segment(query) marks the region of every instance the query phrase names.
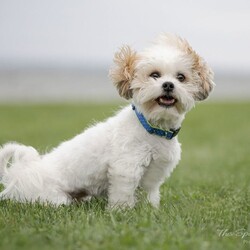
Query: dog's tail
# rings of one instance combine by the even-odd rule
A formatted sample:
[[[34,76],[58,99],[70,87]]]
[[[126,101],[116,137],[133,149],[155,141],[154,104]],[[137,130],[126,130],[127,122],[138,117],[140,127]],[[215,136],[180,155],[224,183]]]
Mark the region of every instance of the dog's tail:
[[[37,151],[32,147],[25,146],[17,143],[7,143],[9,144],[5,144],[1,149],[0,147],[0,181],[7,173],[8,175],[8,167],[10,168],[15,166],[17,162],[18,163],[24,163],[33,160],[39,159],[39,155]]]
[[[0,183],[4,185],[5,189],[0,194],[0,199],[5,198],[17,198],[18,191],[23,190],[25,193],[25,181],[27,177],[27,173],[32,171],[26,171],[32,168],[32,166],[30,163],[38,162],[40,160],[40,156],[36,150],[32,147],[26,146],[16,143],[6,143],[0,150]]]

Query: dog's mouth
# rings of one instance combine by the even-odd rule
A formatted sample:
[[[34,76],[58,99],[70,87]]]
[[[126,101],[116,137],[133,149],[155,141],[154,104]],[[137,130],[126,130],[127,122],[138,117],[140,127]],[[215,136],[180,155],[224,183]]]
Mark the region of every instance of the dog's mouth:
[[[172,107],[176,104],[177,100],[177,99],[170,95],[165,95],[158,97],[156,100],[156,101],[158,104],[159,105],[167,108]]]

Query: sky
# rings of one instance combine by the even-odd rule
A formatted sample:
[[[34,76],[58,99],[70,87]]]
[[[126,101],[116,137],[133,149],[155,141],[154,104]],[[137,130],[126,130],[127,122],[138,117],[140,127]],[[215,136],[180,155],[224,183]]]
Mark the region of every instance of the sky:
[[[175,33],[187,39],[195,50],[206,59],[212,67],[223,70],[246,71],[250,70],[250,0],[149,0],[57,0],[0,0],[0,67],[17,66],[38,66],[101,67],[108,67],[112,62],[114,52],[123,44],[128,44],[137,50],[141,50],[146,46],[159,34],[163,32]]]

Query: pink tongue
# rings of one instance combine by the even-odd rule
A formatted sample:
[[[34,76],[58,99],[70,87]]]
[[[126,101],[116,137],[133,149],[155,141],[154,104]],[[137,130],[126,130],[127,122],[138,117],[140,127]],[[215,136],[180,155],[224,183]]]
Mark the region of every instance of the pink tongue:
[[[175,100],[173,99],[175,98],[171,99],[161,98],[159,99],[161,103],[168,105],[173,104]]]

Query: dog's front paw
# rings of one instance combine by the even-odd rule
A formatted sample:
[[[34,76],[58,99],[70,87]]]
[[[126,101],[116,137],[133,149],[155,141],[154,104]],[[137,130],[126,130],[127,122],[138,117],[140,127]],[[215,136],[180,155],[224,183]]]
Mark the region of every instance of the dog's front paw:
[[[160,194],[159,189],[155,189],[157,190],[150,190],[148,193],[147,198],[151,205],[155,208],[159,208],[160,202]]]

